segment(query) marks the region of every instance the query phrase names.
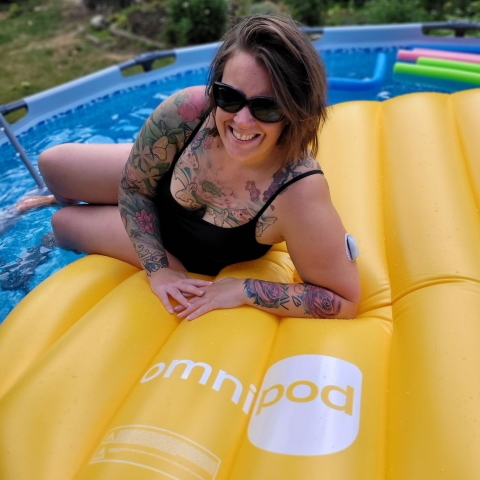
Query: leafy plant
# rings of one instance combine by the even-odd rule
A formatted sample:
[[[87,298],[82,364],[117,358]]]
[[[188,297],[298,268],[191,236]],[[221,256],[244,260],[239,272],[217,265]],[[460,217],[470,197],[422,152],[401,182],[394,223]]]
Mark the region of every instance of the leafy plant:
[[[285,0],[286,5],[289,7],[289,11],[293,18],[294,18],[304,25],[313,26],[319,26],[323,24],[324,18],[324,12],[327,6],[327,0]]]
[[[417,22],[430,20],[430,16],[419,0],[370,0],[365,4],[364,11],[367,23],[378,24],[398,23]]]
[[[100,10],[115,11],[129,7],[133,2],[133,0],[83,0],[82,2],[85,7],[90,10]]]
[[[156,1],[149,3],[136,4],[114,13],[109,17],[109,21],[115,24],[118,28],[125,29],[135,34],[156,40],[163,40],[165,28],[168,23],[168,16],[165,2]]]
[[[351,0],[348,4],[344,5],[345,4],[336,3],[327,10],[325,17],[325,24],[334,26],[349,25],[361,25],[366,23],[365,14],[363,8],[356,8],[355,2]]]
[[[257,0],[229,0],[229,15],[233,20],[233,24],[239,23],[241,20],[251,13],[250,10],[253,1]]]
[[[16,17],[21,15],[22,11],[22,9],[17,2],[11,2],[9,6],[9,17],[12,18]]]
[[[266,0],[258,3],[254,3],[251,7],[250,9],[250,13],[255,15],[260,14],[271,14],[278,13],[282,10],[281,9],[278,5],[270,1]]]
[[[226,0],[168,0],[168,9],[170,20],[170,24],[167,30],[167,37],[170,43],[177,46],[206,43],[219,40],[225,31],[227,26],[227,14],[228,6]]]

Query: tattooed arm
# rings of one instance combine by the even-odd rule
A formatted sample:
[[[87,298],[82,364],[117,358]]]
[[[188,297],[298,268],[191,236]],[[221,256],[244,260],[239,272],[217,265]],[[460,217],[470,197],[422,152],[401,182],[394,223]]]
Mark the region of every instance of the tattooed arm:
[[[324,319],[339,318],[355,318],[357,304],[344,298],[325,288],[309,284],[289,284],[265,281],[251,278],[245,279],[238,279],[229,277],[220,280],[205,288],[205,295],[192,300],[191,305],[186,308],[179,306],[175,308],[179,317],[192,320],[214,309],[223,308],[232,308],[247,304],[267,312],[280,316],[285,316],[301,318],[320,318]]]
[[[246,302],[263,310],[272,312],[275,308],[275,314],[282,316],[303,317],[324,318],[322,319],[337,318],[342,312],[342,318],[354,318],[356,311],[356,305],[333,292],[325,288],[305,283],[301,284],[287,284],[270,282],[252,279],[245,279],[243,284],[246,295],[250,299]]]
[[[184,295],[200,295],[204,292],[198,288],[211,283],[188,278],[185,274],[170,269],[167,254],[162,244],[158,218],[154,200],[158,182],[171,166],[174,157],[198,123],[206,102],[204,87],[194,87],[181,91],[165,100],[153,113],[143,126],[135,142],[128,160],[123,171],[119,188],[119,207],[122,220],[135,249],[148,276],[153,290],[160,298],[169,311],[173,312],[168,296],[171,296],[184,305],[188,305]]]

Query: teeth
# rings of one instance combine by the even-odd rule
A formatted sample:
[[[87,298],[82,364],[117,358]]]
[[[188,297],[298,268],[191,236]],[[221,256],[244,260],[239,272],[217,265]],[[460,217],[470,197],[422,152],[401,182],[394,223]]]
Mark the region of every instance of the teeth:
[[[247,135],[242,135],[232,129],[233,134],[235,137],[236,138],[240,140],[245,141],[253,139],[256,135],[257,134]]]

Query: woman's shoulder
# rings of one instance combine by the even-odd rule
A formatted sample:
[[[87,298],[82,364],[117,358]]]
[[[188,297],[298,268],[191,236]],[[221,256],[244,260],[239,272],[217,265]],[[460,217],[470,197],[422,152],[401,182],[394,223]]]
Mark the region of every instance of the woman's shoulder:
[[[275,176],[281,180],[280,185],[285,184],[291,185],[301,181],[306,177],[314,177],[318,175],[319,178],[323,176],[323,171],[318,161],[312,157],[307,157],[297,160],[293,160],[285,165]]]
[[[315,158],[309,157],[287,163],[278,173],[274,175],[274,185],[273,189],[281,191],[277,201],[280,205],[281,211],[295,211],[299,204],[306,206],[313,202],[322,204],[330,202],[330,196],[328,184],[325,178],[324,173],[318,161]]]
[[[206,86],[194,86],[180,90],[168,97],[156,108],[152,115],[153,121],[157,124],[162,121],[174,125],[186,124],[195,125],[204,117],[207,104],[206,90]]]
[[[177,108],[177,112],[182,118],[182,120],[189,122],[204,116],[205,110],[207,105],[206,86],[196,86],[183,89],[173,95],[173,103]]]

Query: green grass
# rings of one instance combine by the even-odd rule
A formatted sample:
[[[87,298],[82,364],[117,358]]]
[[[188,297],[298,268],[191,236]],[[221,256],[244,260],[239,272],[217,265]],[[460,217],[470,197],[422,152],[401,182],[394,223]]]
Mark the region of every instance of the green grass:
[[[79,8],[60,0],[45,0],[34,5],[24,4],[13,14],[8,15],[9,5],[1,4],[0,12],[0,106],[99,70],[108,66],[122,62],[146,50],[145,46],[129,43],[113,37],[106,31],[97,33],[89,31],[88,22],[93,13],[81,16],[74,9]],[[20,111],[7,115],[8,122],[14,122],[25,114]],[[100,39],[98,44],[91,41],[93,36]],[[85,31],[82,33],[78,28],[83,26]]]

